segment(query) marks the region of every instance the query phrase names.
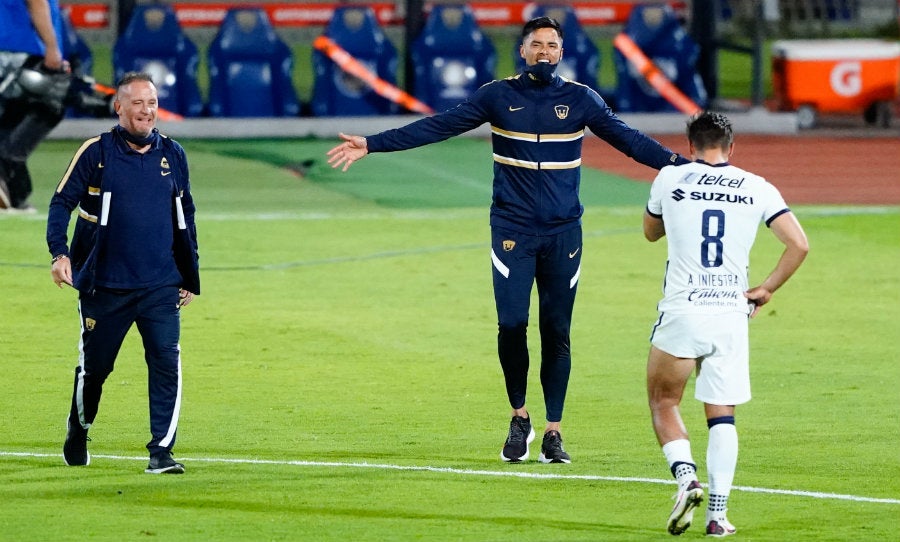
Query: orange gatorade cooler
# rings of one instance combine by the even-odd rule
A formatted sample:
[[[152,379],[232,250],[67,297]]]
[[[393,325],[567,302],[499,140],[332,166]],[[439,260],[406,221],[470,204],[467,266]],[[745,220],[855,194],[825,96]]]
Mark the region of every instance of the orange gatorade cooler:
[[[862,112],[867,122],[885,127],[890,125],[892,103],[900,92],[900,43],[871,39],[835,39],[831,40],[780,40],[772,44],[772,79],[779,110],[797,111],[799,127],[804,128],[814,127],[818,112],[852,113]]]

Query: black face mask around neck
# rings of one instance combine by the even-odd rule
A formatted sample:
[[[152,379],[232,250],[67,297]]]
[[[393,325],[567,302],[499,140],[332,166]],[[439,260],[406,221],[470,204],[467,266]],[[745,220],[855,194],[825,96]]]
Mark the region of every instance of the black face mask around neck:
[[[558,67],[558,64],[552,64],[548,62],[539,62],[533,65],[527,66],[524,71],[535,80],[544,83],[548,83],[552,81],[555,75],[556,68]]]
[[[139,136],[132,134],[122,127],[118,125],[117,129],[118,133],[127,141],[140,147],[146,146],[154,142],[157,136],[158,129],[154,127],[150,134],[146,136]]]

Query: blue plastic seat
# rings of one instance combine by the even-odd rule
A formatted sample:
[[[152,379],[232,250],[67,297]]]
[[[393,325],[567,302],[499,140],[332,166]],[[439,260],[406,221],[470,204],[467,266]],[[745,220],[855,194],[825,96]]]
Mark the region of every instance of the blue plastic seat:
[[[436,111],[444,111],[452,108],[464,101],[482,85],[493,80],[496,64],[496,51],[488,37],[482,33],[469,6],[464,4],[454,5],[437,5],[433,7],[421,34],[417,37],[412,46],[411,55],[415,70],[415,78],[413,89],[415,97],[432,107]]]
[[[312,113],[316,116],[366,116],[394,114],[400,110],[398,105],[380,95],[358,78],[347,73],[321,51],[313,50],[312,57],[315,79],[311,102]],[[322,34],[329,38],[383,80],[395,86],[398,61],[398,55],[396,49],[381,28],[372,9],[367,6],[342,6],[335,9],[332,19]]]
[[[143,5],[136,6],[125,32],[117,39],[113,49],[114,78],[118,80],[128,71],[141,71],[150,73],[158,90],[160,106],[184,116],[200,116],[203,112],[203,103],[197,82],[197,72],[199,57],[196,45],[184,35],[171,5]]]
[[[573,8],[568,5],[537,5],[530,17],[548,16],[558,21],[564,34],[563,43],[563,57],[557,70],[558,75],[591,87],[599,92],[598,74],[600,66],[600,55],[599,50],[592,40],[584,31]],[[525,68],[525,62],[520,53],[521,39],[517,39],[512,54],[519,72]]]
[[[623,32],[631,38],[644,53],[680,91],[702,108],[707,104],[707,92],[696,69],[699,48],[695,41],[685,32],[672,8],[665,4],[653,5],[637,5],[632,10]],[[614,53],[618,82],[615,101],[617,111],[630,112],[674,112],[678,110],[658,93],[617,49]]]
[[[300,115],[300,103],[292,83],[293,59],[291,51],[275,32],[265,11],[260,8],[232,8],[227,13],[209,49],[208,60],[210,81],[208,105],[210,115],[216,117],[287,117]]]

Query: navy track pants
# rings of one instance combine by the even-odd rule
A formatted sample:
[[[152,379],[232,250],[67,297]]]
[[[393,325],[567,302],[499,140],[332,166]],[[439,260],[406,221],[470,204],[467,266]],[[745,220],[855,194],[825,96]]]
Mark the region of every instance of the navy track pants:
[[[571,366],[570,333],[572,314],[580,270],[582,251],[582,230],[579,226],[555,235],[535,236],[498,228],[492,228],[492,241],[493,285],[498,318],[498,352],[504,375],[508,398],[512,408],[521,408],[525,405],[529,364],[527,341],[527,329],[532,288],[536,283],[539,303],[539,328],[541,340],[541,383],[543,389],[547,420],[551,422],[561,421]]]
[[[164,450],[171,450],[174,445],[180,409],[182,385],[180,351],[180,322],[179,289],[176,285],[157,288],[115,291],[98,289],[92,294],[80,294],[79,305],[82,327],[79,364],[76,368],[70,420],[89,429],[97,414],[104,382],[113,370],[118,353],[129,329],[135,323],[142,338],[148,372],[148,386],[151,441],[146,445],[151,454]]]

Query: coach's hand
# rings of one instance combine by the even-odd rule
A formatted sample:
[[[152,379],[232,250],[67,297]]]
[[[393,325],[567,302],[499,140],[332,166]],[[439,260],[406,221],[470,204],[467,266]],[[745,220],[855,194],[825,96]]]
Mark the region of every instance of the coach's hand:
[[[179,292],[179,306],[182,307],[187,306],[194,298],[194,294],[188,290],[180,289]]]
[[[52,260],[51,265],[51,277],[55,284],[61,289],[64,283],[72,287],[72,276],[71,263],[69,257],[65,255],[59,255]]]
[[[368,155],[367,142],[365,138],[361,136],[347,135],[340,132],[339,137],[345,141],[327,152],[328,162],[332,168],[337,168],[343,166],[342,171],[346,171],[353,163]]]

